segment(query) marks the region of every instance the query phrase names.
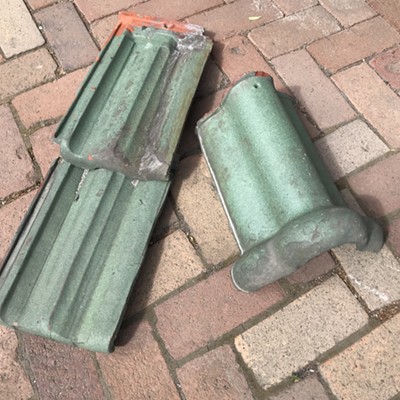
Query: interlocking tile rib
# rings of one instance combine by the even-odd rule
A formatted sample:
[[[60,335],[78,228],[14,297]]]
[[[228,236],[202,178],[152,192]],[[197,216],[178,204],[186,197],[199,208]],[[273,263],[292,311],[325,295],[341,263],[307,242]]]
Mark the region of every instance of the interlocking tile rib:
[[[57,140],[61,145],[61,153],[64,159],[82,168],[106,168],[123,173],[132,179],[167,179],[173,156],[185,118],[207,56],[211,48],[210,40],[197,32],[179,35],[171,31],[146,26],[124,31],[108,43],[90,72],[77,99],[61,124],[56,134]]]
[[[163,206],[170,183],[169,170],[185,118],[211,47],[211,41],[204,36],[200,27],[176,22],[172,23],[147,17],[141,18],[129,13],[122,13],[119,23],[108,43],[89,73],[73,104],[59,127],[57,138],[61,145],[62,158],[56,162],[26,217],[0,271],[0,322],[7,326],[96,351],[107,352],[113,350],[113,343],[128,299],[146,251],[153,227]]]
[[[3,323],[31,333],[49,337],[61,341],[83,346],[98,351],[109,351],[112,347],[113,338],[132,286],[144,256],[153,225],[161,209],[169,187],[169,181],[152,181],[140,182],[135,186],[122,174],[102,169],[88,171],[61,161],[52,174],[25,222],[15,247],[9,256],[0,279],[0,318]]]

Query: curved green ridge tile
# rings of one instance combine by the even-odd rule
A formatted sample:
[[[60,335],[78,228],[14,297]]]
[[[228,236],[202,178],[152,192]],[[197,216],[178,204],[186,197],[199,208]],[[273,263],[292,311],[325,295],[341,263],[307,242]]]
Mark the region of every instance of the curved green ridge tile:
[[[239,288],[246,291],[252,291],[289,274],[313,257],[337,245],[350,242],[357,244],[360,249],[378,251],[383,243],[382,230],[373,220],[363,217],[346,208],[339,193],[295,111],[291,98],[276,91],[271,78],[251,73],[240,80],[228,93],[218,109],[198,122],[197,130],[203,150],[243,256],[233,266],[233,278]]]

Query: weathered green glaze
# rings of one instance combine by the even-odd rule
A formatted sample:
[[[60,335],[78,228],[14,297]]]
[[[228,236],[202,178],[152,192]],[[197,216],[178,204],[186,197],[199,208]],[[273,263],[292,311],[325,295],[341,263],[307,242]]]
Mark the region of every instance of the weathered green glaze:
[[[56,133],[56,139],[60,144],[63,159],[82,168],[91,169],[100,167],[123,173],[131,179],[149,179],[168,180],[168,174],[172,160],[190,104],[212,45],[210,40],[199,32],[180,35],[163,29],[136,27],[133,32],[126,30],[122,35],[114,37],[101,52],[99,58],[90,71],[75,101],[61,123]]]
[[[379,251],[383,242],[382,230],[376,222],[347,208],[296,113],[291,98],[276,91],[271,78],[252,73],[240,80],[229,92],[218,110],[199,121],[197,129],[201,145],[242,253],[241,257],[232,268],[233,281],[242,291],[253,291],[291,273],[310,259],[331,248],[346,243],[356,243],[359,250]]]
[[[211,47],[211,41],[202,35],[202,28],[177,23],[177,32],[168,31],[176,25],[123,13],[113,36],[90,71],[77,97],[59,127],[57,135],[64,161],[58,162],[32,205],[0,270],[0,322],[10,327],[95,351],[107,352],[111,350],[132,287],[139,271],[153,228],[164,202],[169,186],[169,170],[189,106]]]
[[[169,182],[159,181],[138,182],[135,187],[123,174],[102,169],[87,171],[60,160],[33,204],[6,259],[0,279],[0,323],[27,332],[96,351],[105,352],[112,350],[114,337],[118,329],[125,306],[145,253],[153,226],[163,205],[169,186]]]

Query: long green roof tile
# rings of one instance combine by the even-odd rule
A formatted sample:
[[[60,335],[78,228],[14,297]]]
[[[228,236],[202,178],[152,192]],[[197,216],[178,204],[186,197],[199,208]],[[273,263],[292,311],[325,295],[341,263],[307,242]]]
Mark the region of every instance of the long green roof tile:
[[[63,159],[57,162],[27,214],[0,270],[0,323],[10,327],[95,351],[108,352],[112,350],[115,337],[127,302],[146,251],[152,230],[165,200],[170,183],[169,170],[185,117],[211,47],[211,41],[203,36],[201,28],[177,22],[171,23],[146,17],[142,18],[130,13],[122,13],[117,28],[89,74],[69,111],[61,124],[57,133]]]
[[[138,182],[136,187],[122,174],[102,169],[87,171],[63,161],[60,161],[45,185],[26,219],[13,249],[10,254],[0,277],[0,319],[3,324],[34,334],[40,335],[93,350],[106,352],[111,350],[114,337],[130,291],[143,259],[153,226],[161,209],[170,184],[164,181],[154,181]]]

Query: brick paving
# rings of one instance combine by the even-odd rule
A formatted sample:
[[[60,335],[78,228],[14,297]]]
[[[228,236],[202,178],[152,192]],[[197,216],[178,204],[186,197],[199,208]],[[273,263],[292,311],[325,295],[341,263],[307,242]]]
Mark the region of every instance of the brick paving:
[[[400,387],[398,338],[400,333],[400,151],[400,5],[396,0],[175,0],[65,0],[6,0],[0,16],[0,166],[0,259],[3,258],[19,224],[53,159],[58,155],[58,147],[50,141],[58,122],[67,110],[90,65],[115,24],[118,11],[129,10],[202,24],[216,42],[190,112],[178,150],[181,160],[165,209],[155,230],[149,251],[111,355],[92,353],[0,327],[0,398],[25,400],[54,399],[162,399],[351,400],[393,400],[399,397]],[[205,113],[218,106],[227,87],[247,71],[264,70],[274,77],[276,88],[296,96],[301,117],[350,206],[377,218],[387,233],[387,241],[380,254],[358,253],[352,245],[340,247],[315,259],[285,279],[249,295],[235,290],[230,279],[230,265],[240,254],[194,134],[195,122]]]

